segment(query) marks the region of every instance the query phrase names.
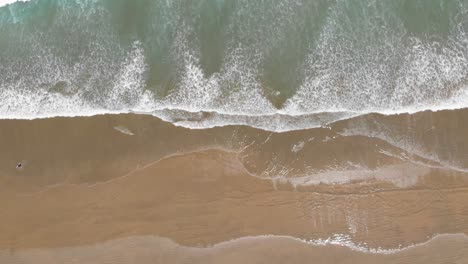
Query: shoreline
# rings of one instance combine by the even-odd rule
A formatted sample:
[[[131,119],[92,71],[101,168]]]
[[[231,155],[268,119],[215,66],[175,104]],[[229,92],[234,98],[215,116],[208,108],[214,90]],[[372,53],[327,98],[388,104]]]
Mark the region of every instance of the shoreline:
[[[390,117],[395,116],[413,116],[431,114],[441,114],[453,111],[468,111],[468,106],[457,106],[455,107],[426,108],[415,110],[387,111],[371,110],[362,112],[347,110],[325,111],[318,111],[299,113],[287,113],[280,110],[275,112],[259,114],[255,115],[243,113],[229,113],[212,109],[201,109],[193,110],[189,109],[167,108],[156,109],[151,111],[117,111],[102,109],[92,110],[86,109],[80,114],[49,114],[33,116],[1,116],[0,120],[14,120],[19,121],[30,120],[28,121],[61,118],[90,118],[104,116],[133,115],[149,116],[158,120],[169,123],[177,127],[194,130],[199,130],[228,127],[231,126],[243,126],[264,131],[265,132],[282,133],[313,129],[333,126],[338,123],[363,117],[374,116]],[[265,118],[272,118],[272,121],[279,121],[273,117],[282,117],[286,119],[276,125],[282,125],[281,128],[260,123],[255,125],[252,119]],[[328,121],[320,123],[308,123],[307,119],[313,116],[324,116],[327,121],[327,115],[330,115]],[[188,116],[186,120],[179,119],[180,112],[184,113]],[[224,123],[219,120],[219,117],[227,117]],[[292,127],[283,127],[287,123],[293,123]],[[305,120],[295,120],[302,116]],[[334,117],[330,117],[335,114],[339,116]],[[196,116],[201,114],[203,118]],[[189,117],[193,115],[193,120]],[[291,118],[290,122],[286,120]]]
[[[4,150],[0,155],[0,205],[6,212],[0,220],[0,249],[17,252],[38,248],[58,249],[65,246],[79,248],[128,237],[155,236],[168,238],[180,245],[192,247],[222,244],[236,238],[261,236],[265,234],[293,237],[303,241],[311,238],[318,243],[345,243],[354,248],[393,249],[423,243],[437,234],[468,233],[466,206],[468,199],[468,174],[437,164],[437,159],[426,159],[381,139],[362,135],[340,136],[340,130],[367,127],[371,133],[383,126],[392,133],[399,133],[444,159],[449,152],[452,163],[462,159],[468,145],[464,127],[454,130],[444,124],[447,119],[456,122],[466,116],[466,111],[450,111],[446,113],[384,117],[377,116],[363,117],[337,123],[332,127],[282,133],[272,133],[241,126],[196,130],[181,128],[149,116],[135,115],[110,115],[81,118],[58,118],[38,120],[0,120],[0,143]],[[309,168],[325,170],[325,174],[309,174],[309,182],[303,179]],[[417,131],[402,130],[409,122],[421,123]],[[428,126],[435,126],[423,138],[411,137],[420,130],[426,131]],[[21,160],[23,165],[19,170],[14,166]],[[350,165],[341,171],[340,164]],[[451,141],[437,141],[449,137]]]
[[[362,252],[345,246],[334,244],[312,244],[294,238],[282,236],[262,236],[242,238],[219,243],[207,248],[201,248],[181,246],[169,239],[153,236],[127,237],[86,246],[72,247],[7,251],[0,251],[0,260],[9,263],[25,264],[32,263],[61,263],[72,260],[82,263],[126,263],[138,261],[138,263],[236,263],[240,261],[248,263],[290,263],[302,263],[312,258],[321,263],[333,262],[338,263],[394,263],[398,262],[425,263],[429,260],[433,263],[451,263],[466,258],[468,254],[468,236],[461,234],[438,235],[423,243],[404,248],[390,253]]]
[[[6,210],[12,214],[0,221],[0,227],[8,230],[7,226],[15,226],[19,229],[9,235],[18,238],[13,240],[0,237],[0,247],[30,248],[39,246],[54,247],[61,245],[81,245],[120,237],[149,234],[167,236],[184,245],[208,245],[239,237],[269,233],[275,235],[287,235],[304,239],[311,237],[328,237],[341,232],[357,245],[364,243],[371,247],[392,248],[401,244],[407,246],[425,241],[426,237],[438,233],[468,230],[465,217],[457,213],[449,217],[456,229],[440,224],[438,218],[428,217],[435,210],[454,210],[457,206],[451,202],[465,200],[467,185],[446,189],[404,189],[385,192],[371,192],[355,193],[363,186],[358,184],[341,184],[341,190],[329,191],[333,186],[316,186],[296,188],[286,185],[273,185],[269,180],[253,177],[246,172],[234,153],[228,153],[218,150],[208,150],[169,157],[130,173],[126,176],[95,184],[65,184],[56,186],[31,195],[2,195],[2,200],[8,200]],[[395,217],[402,213],[394,228],[388,229],[388,216]],[[438,202],[434,194],[443,195],[446,201]],[[40,227],[51,222],[56,222],[45,229]],[[385,204],[393,200],[391,208]],[[399,201],[412,201],[405,205]],[[421,211],[420,206],[427,207]],[[312,207],[308,203],[316,203]]]

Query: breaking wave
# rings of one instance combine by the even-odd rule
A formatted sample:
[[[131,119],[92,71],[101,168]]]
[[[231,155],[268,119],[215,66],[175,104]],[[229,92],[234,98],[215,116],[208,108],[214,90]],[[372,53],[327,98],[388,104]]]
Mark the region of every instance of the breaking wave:
[[[202,128],[230,125],[246,125],[272,131],[287,131],[323,126],[336,121],[370,113],[394,114],[468,107],[467,73],[468,69],[468,7],[465,1],[450,2],[428,1],[409,2],[405,1],[380,2],[376,1],[299,1],[283,0],[276,3],[244,1],[141,1],[131,2],[120,0],[32,0],[28,2],[17,2],[0,8],[0,118],[28,119],[58,116],[75,116],[135,112],[155,115],[174,124],[191,128]]]

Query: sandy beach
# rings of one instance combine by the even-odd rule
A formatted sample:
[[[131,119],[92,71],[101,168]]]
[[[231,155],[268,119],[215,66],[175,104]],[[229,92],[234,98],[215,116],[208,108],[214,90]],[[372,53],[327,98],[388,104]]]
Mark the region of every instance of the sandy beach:
[[[337,123],[332,127],[278,134],[241,126],[194,130],[174,126],[151,116],[137,115],[111,115],[87,117],[0,121],[1,145],[1,182],[0,257],[6,263],[42,263],[61,263],[68,258],[91,263],[100,263],[113,256],[134,257],[143,263],[236,263],[241,260],[253,263],[280,263],[294,255],[296,264],[312,257],[322,259],[322,263],[349,263],[357,261],[364,263],[425,263],[428,258],[434,263],[462,263],[468,255],[466,236],[460,235],[444,235],[432,238],[438,234],[462,234],[468,232],[468,173],[418,155],[378,138],[351,134],[354,125],[359,123],[370,125],[378,118],[381,124],[397,129],[402,122],[421,122],[430,117],[434,126],[431,137],[447,137],[438,120],[463,118],[467,114],[464,110],[434,113],[427,112],[412,116],[386,117],[371,116]],[[366,169],[359,167],[308,172],[309,166],[330,168],[330,161],[341,164],[340,160],[366,164]],[[445,144],[457,144],[459,153],[466,155],[467,141],[464,127]],[[431,148],[443,154],[444,149],[434,144],[426,145]],[[123,255],[121,248],[139,247]],[[424,147],[424,139],[413,138],[414,142]],[[116,257],[118,263],[125,263],[125,257]],[[329,244],[321,246],[316,243],[328,240]],[[314,242],[308,244],[295,239]],[[412,136],[399,131],[401,136]],[[290,169],[279,172],[286,166]],[[90,255],[99,257],[86,259]]]
[[[241,262],[248,263],[291,263],[295,264],[306,263],[312,260],[316,263],[404,263],[452,263],[461,264],[466,263],[468,240],[465,235],[443,235],[435,238],[429,242],[389,254],[373,254],[354,251],[346,247],[329,245],[321,246],[312,245],[286,237],[258,237],[223,243],[210,248],[197,248],[181,246],[168,239],[153,237],[131,237],[88,246],[51,249],[36,249],[13,252],[2,252],[0,260],[6,263],[89,263],[93,264],[104,263],[153,263],[157,264],[170,263],[180,264],[197,263],[223,263],[232,264]]]

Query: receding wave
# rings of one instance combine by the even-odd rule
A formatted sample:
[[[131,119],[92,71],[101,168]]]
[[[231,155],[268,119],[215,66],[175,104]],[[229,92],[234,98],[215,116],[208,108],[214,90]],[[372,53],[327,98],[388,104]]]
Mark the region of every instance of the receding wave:
[[[103,176],[98,181],[110,179],[128,173],[128,168],[139,167],[178,153],[192,153],[207,149],[220,149],[237,153],[238,159],[234,164],[241,164],[250,176],[271,181],[275,184],[284,184],[296,187],[307,186],[348,184],[354,182],[366,183],[385,182],[394,187],[404,188],[416,186],[425,178],[435,173],[447,181],[457,175],[464,175],[468,172],[467,147],[467,126],[465,121],[468,109],[388,116],[376,114],[370,114],[336,122],[332,126],[276,133],[250,127],[237,125],[205,129],[189,129],[172,125],[152,116],[128,114],[73,118],[53,118],[41,120],[5,120],[1,130],[4,136],[3,148],[10,162],[5,164],[1,172],[6,175],[19,172],[9,163],[17,164],[9,156],[23,149],[43,143],[41,137],[55,138],[64,144],[55,146],[45,145],[44,150],[50,154],[36,161],[33,168],[21,171],[22,175],[37,180],[45,180],[38,185],[51,185],[63,182],[65,169],[73,171],[72,175],[81,175],[77,178],[66,178],[71,182],[87,182],[98,170]],[[109,146],[114,146],[111,151],[119,153],[109,165],[101,162],[101,156],[105,156]],[[84,149],[97,149],[91,154],[83,156],[67,150],[75,148]],[[16,153],[16,159],[24,161],[26,168],[34,165],[26,164],[32,158]],[[131,160],[130,165],[119,167],[122,160]],[[90,166],[83,168],[72,165],[81,163]],[[121,168],[120,173],[115,173],[115,168]],[[95,136],[101,133],[107,137]],[[121,142],[120,146],[112,142]]]
[[[241,124],[274,131],[283,131],[322,126],[338,120],[372,112],[386,114],[462,108],[468,107],[468,35],[467,4],[463,1],[454,2],[424,1],[413,2],[401,1],[382,2],[368,1],[298,1],[282,0],[275,4],[247,1],[140,1],[136,2],[108,0],[94,1],[32,0],[28,2],[17,2],[0,8],[0,62],[0,117],[27,119],[56,116],[72,116],[134,112],[150,113],[181,126],[199,128]]]

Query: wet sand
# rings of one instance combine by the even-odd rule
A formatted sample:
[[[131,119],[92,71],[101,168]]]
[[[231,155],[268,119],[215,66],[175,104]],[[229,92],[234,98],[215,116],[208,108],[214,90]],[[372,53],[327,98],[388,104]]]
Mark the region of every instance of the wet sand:
[[[150,116],[134,115],[112,115],[76,118],[57,118],[38,120],[0,120],[0,207],[3,211],[0,223],[0,263],[61,263],[68,259],[77,259],[79,263],[102,263],[112,258],[123,263],[228,263],[250,260],[254,263],[282,263],[291,256],[297,257],[292,263],[300,263],[311,258],[318,258],[319,263],[376,263],[468,263],[467,240],[463,235],[443,236],[430,240],[437,234],[468,233],[468,174],[465,170],[468,150],[467,125],[462,122],[467,115],[466,110],[395,116],[371,116],[339,122],[330,127],[283,133],[273,133],[246,127],[228,127],[199,130],[193,130],[177,127]],[[388,255],[367,253],[336,245],[318,246],[283,237],[240,240],[226,244],[222,242],[245,237],[268,235],[286,236],[315,241],[331,237],[341,234],[345,244],[360,245],[361,250],[381,248],[401,248],[432,241],[412,248]],[[457,128],[444,129],[446,119],[459,124]],[[430,127],[429,135],[418,137],[426,126]],[[407,145],[388,139],[404,138]],[[363,135],[364,124],[369,135]],[[21,168],[15,167],[18,162],[23,163]]]
[[[168,239],[148,236],[124,238],[88,246],[48,249],[35,249],[12,252],[0,252],[0,262],[13,264],[30,263],[47,264],[64,263],[87,263],[91,264],[110,263],[116,264],[131,263],[146,263],[159,264],[172,263],[176,264],[201,263],[205,264],[216,263],[236,264],[241,263],[289,263],[293,264],[306,263],[331,263],[349,264],[358,263],[412,263],[416,264],[437,263],[443,263],[464,264],[468,255],[468,238],[464,235],[441,235],[425,243],[389,254],[379,254],[356,251],[346,247],[334,245],[312,245],[287,237],[251,237],[239,240],[222,243],[209,248],[197,248],[181,246]]]

